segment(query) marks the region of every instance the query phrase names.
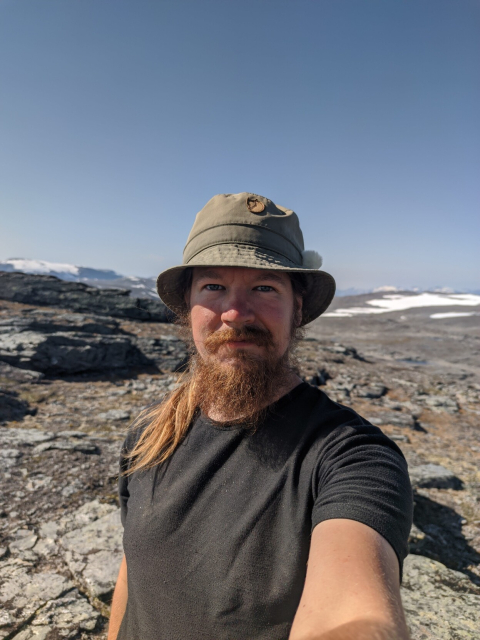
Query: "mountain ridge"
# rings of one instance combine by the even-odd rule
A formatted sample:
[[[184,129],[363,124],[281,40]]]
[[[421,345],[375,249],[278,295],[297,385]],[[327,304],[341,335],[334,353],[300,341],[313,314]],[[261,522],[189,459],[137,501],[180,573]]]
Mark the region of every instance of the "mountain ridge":
[[[127,276],[110,269],[102,269],[80,266],[67,263],[60,263],[42,260],[19,258],[10,258],[0,261],[0,271],[27,273],[41,275],[51,275],[63,280],[73,282],[80,282],[101,288],[108,288],[112,287],[131,290],[136,296],[141,297],[157,299],[158,295],[156,289],[156,277]],[[427,292],[448,294],[461,293],[480,294],[480,289],[463,289],[459,290],[441,286],[422,287],[412,286],[383,285],[378,287],[364,288],[351,287],[344,289],[337,289],[336,297],[358,296],[365,294],[413,292],[418,293]]]

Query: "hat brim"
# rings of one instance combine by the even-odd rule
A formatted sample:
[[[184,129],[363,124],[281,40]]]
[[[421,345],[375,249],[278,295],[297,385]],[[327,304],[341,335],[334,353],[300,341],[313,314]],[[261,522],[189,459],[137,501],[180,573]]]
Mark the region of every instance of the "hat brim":
[[[186,303],[184,297],[184,272],[190,267],[237,267],[279,271],[304,274],[307,286],[303,299],[301,326],[308,324],[325,312],[334,297],[336,286],[334,278],[327,272],[315,269],[308,269],[299,267],[284,257],[276,253],[250,245],[226,244],[211,247],[201,252],[186,264],[170,268],[162,272],[157,279],[157,291],[162,301],[177,315],[186,312]]]

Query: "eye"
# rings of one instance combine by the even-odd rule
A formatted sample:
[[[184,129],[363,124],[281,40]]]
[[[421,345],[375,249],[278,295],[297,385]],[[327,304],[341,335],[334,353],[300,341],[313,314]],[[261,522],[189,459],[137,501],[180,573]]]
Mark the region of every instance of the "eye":
[[[268,285],[260,285],[256,287],[256,290],[258,290],[262,292],[265,292],[274,291],[274,288]]]
[[[219,291],[225,288],[221,285],[217,284],[208,284],[203,287],[209,291]]]

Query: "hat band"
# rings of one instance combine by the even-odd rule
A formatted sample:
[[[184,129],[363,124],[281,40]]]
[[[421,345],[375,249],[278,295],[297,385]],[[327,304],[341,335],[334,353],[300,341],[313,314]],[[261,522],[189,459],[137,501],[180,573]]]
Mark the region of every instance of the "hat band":
[[[205,252],[215,247],[228,246],[238,250],[244,247],[248,249],[251,249],[262,255],[262,259],[267,263],[271,263],[273,258],[273,260],[276,265],[281,265],[288,267],[298,268],[302,266],[294,262],[287,256],[277,251],[248,243],[242,242],[229,243],[225,242],[219,242],[215,244],[211,244],[206,247],[201,249],[195,254],[190,257],[188,261],[183,263],[186,266],[190,265],[195,258]],[[225,252],[225,262],[231,262],[231,258],[235,259],[235,255],[230,257],[229,253]],[[271,256],[267,253],[261,253],[264,251],[275,254],[278,258]],[[261,264],[251,266],[261,267]],[[219,255],[218,257],[222,262],[223,260]],[[287,266],[285,261],[289,263]],[[220,262],[217,266],[221,266]]]
[[[239,245],[249,245],[277,253],[296,265],[302,266],[302,248],[298,247],[289,239],[275,231],[261,226],[242,224],[229,224],[212,227],[197,234],[189,240],[184,250],[184,264],[188,264],[194,257],[204,250],[216,245],[224,244]]]

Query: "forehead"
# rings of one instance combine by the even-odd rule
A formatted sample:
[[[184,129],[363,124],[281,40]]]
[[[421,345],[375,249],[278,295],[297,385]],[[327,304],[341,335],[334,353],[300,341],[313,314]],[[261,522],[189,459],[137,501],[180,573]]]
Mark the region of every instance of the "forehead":
[[[280,271],[263,270],[257,269],[238,267],[193,267],[193,281],[197,281],[201,279],[210,279],[234,281],[270,281],[285,285],[287,286],[290,282],[290,278],[287,273]]]

